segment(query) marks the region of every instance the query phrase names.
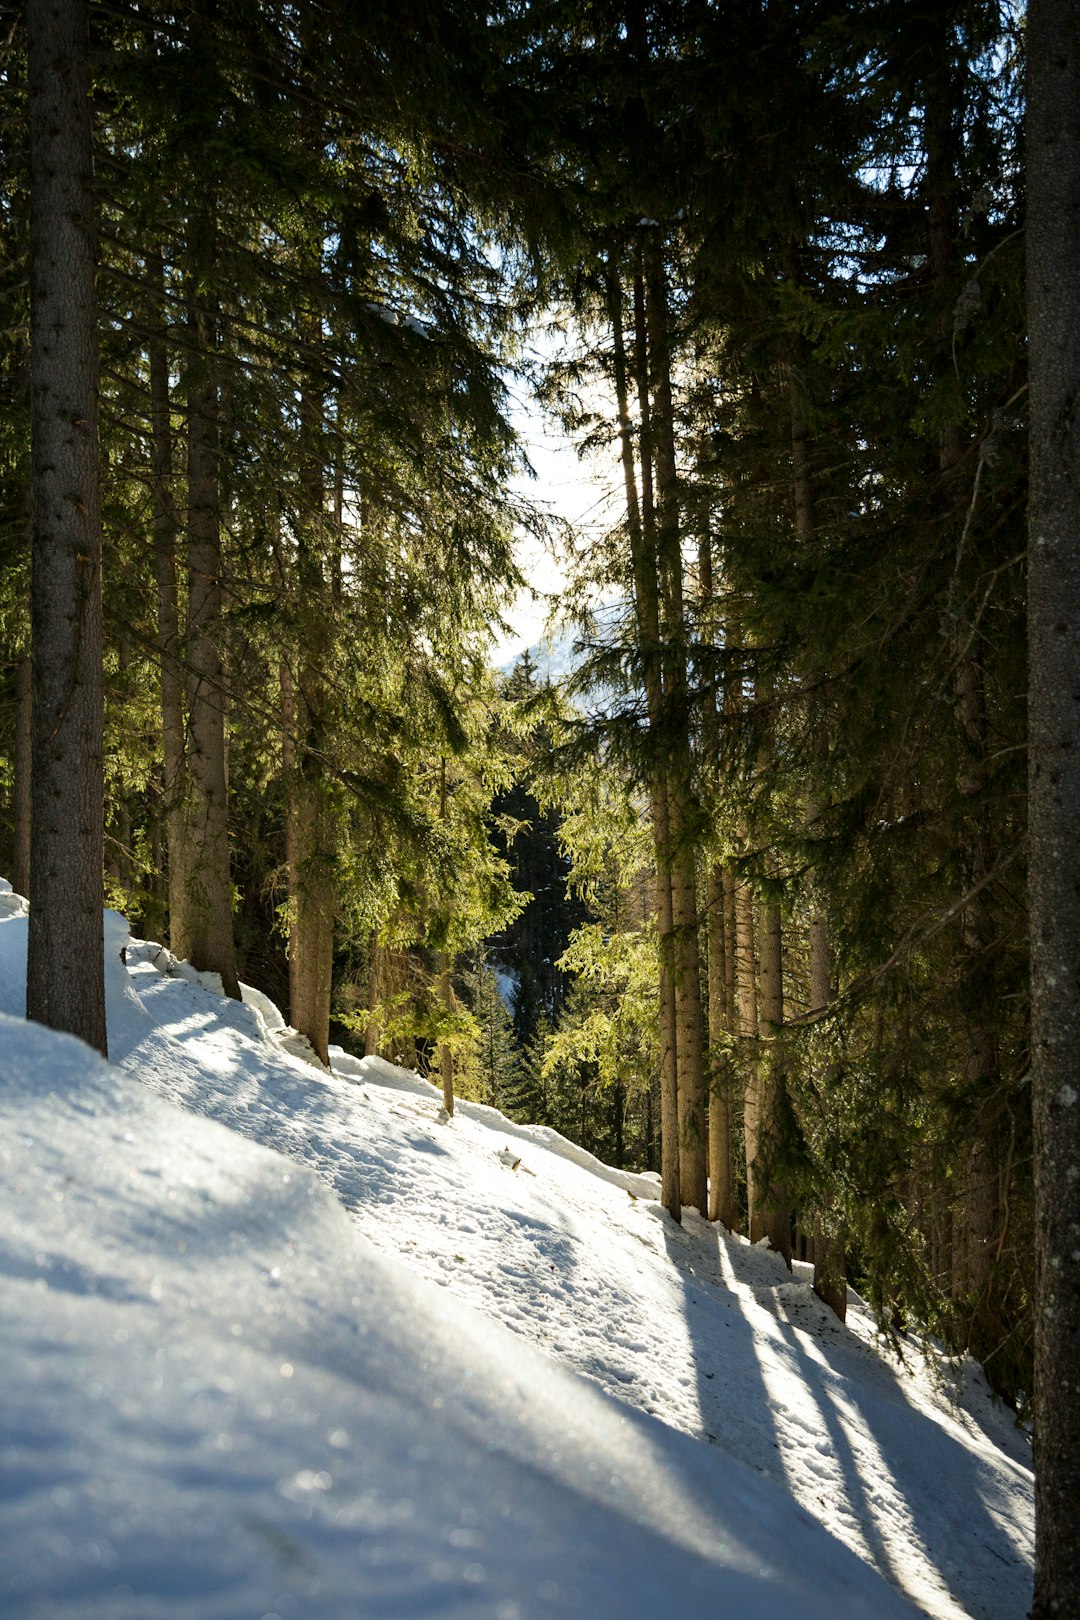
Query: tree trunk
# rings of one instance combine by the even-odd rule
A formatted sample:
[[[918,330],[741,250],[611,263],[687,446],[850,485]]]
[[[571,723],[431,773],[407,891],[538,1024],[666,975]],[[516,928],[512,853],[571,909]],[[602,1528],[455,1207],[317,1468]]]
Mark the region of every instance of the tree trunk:
[[[296,767],[287,779],[290,817],[294,826],[294,860],[290,866],[289,947],[291,1023],[308,1038],[319,1059],[327,1064],[336,912],[335,879],[338,856],[333,798],[327,767],[331,706],[328,670],[332,670],[335,635],[335,585],[338,572],[338,531],[329,534],[326,507],[325,398],[317,382],[307,373],[301,382],[298,438],[299,478],[303,504],[296,527],[297,622],[299,630],[296,703],[297,743]],[[304,284],[317,286],[322,272],[322,235],[305,219],[296,251]],[[316,298],[308,297],[297,314],[300,349],[315,359],[322,347],[322,321]],[[323,48],[322,29],[310,7],[303,23],[304,55],[313,69]],[[305,113],[303,143],[312,155],[321,156],[322,132],[318,111]]]
[[[1080,1245],[1080,447],[1080,15],[1073,0],[1031,0],[1028,15],[1028,304],[1031,407],[1031,485],[1028,562],[1029,578],[1030,916],[1032,960],[1032,1049],[1038,1285],[1035,1314],[1035,1403],[1036,1553],[1034,1620],[1062,1620],[1074,1613],[1080,1586],[1080,1540],[1076,1525],[1080,1486],[1080,1281],[1075,1257]]]
[[[668,761],[668,793],[676,1028],[676,1062],[680,1152],[680,1187],[682,1199],[707,1215],[707,1162],[706,1083],[696,873],[697,835],[693,794],[687,659],[687,629],[684,602],[680,515],[670,365],[666,280],[659,248],[651,243],[647,255],[647,374],[652,386],[651,408],[652,444],[656,469],[657,509],[656,538],[661,599],[665,710],[663,738]]]
[[[745,884],[736,884],[734,897],[737,1028],[744,1081],[743,1124],[745,1148],[748,1223],[758,1200],[755,1166],[757,1161],[760,1114],[757,1055],[758,1019],[753,896]]]
[[[157,597],[159,678],[162,725],[164,812],[169,890],[170,943],[186,934],[184,914],[187,901],[186,848],[183,796],[185,776],[183,692],[184,686],[176,557],[178,527],[172,493],[172,446],[170,422],[169,370],[165,334],[165,301],[164,266],[160,255],[155,255],[146,266],[154,288],[153,330],[149,345],[152,472],[152,519]]]
[[[86,0],[26,0],[31,196],[30,267],[31,281],[32,481],[34,504],[31,589],[33,677],[30,902],[27,978],[27,1016],[80,1037],[103,1053],[106,1049],[103,925],[103,647],[97,333],[88,21]]]
[[[760,1005],[763,1045],[760,1063],[760,1111],[754,1183],[756,1201],[750,1212],[750,1241],[767,1236],[773,1249],[782,1254],[790,1269],[791,1259],[791,1213],[787,1190],[779,1176],[776,1162],[784,1111],[786,1076],[780,1041],[784,1018],[781,915],[777,906],[763,907],[760,947],[761,998]]]
[[[815,1222],[812,1239],[812,1255],[814,1266],[813,1291],[842,1321],[846,1320],[847,1295],[845,1242],[842,1228],[819,1217]],[[811,1011],[822,1011],[828,1004],[832,996],[831,975],[831,956],[828,921],[820,910],[816,909],[811,914],[809,930],[809,954]],[[815,812],[811,806],[811,820]]]
[[[999,1061],[994,1024],[997,1002],[994,984],[996,930],[987,878],[994,864],[992,827],[986,803],[988,736],[984,671],[981,659],[961,625],[953,634],[956,733],[960,759],[956,783],[964,809],[961,836],[965,859],[964,883],[974,892],[960,917],[963,990],[959,1010],[963,1046],[963,1075],[970,1113],[978,1125],[980,1101],[995,1084]],[[939,311],[941,354],[953,348],[954,306],[963,270],[956,245],[960,229],[958,170],[960,155],[958,92],[950,73],[949,25],[943,13],[935,19],[937,68],[928,81],[924,132],[927,158],[928,246],[932,283]],[[986,1143],[974,1140],[960,1181],[961,1193],[955,1216],[953,1295],[970,1300],[989,1293],[998,1216],[995,1173]],[[938,448],[944,510],[957,522],[958,484],[968,439],[961,421],[946,420],[941,429]]]
[[[725,862],[722,871],[723,888],[725,1000],[727,1027],[733,1035],[738,1032],[738,997],[736,967],[736,878],[730,862]]]
[[[641,497],[639,501],[629,409],[629,383],[622,314],[622,292],[613,269],[608,272],[608,298],[613,337],[614,372],[633,576],[638,639],[641,652],[650,736],[649,789],[656,877],[657,924],[660,944],[659,1008],[661,1195],[663,1205],[675,1221],[681,1220],[681,1194],[676,1057],[676,1019],[673,944],[674,931],[670,859],[668,779],[658,738],[664,711],[659,610],[659,585],[656,569],[648,391],[641,364],[644,347],[644,311],[640,279],[635,284],[638,392],[641,415]]]
[[[13,861],[12,882],[16,893],[28,898],[30,884],[32,713],[32,655],[28,651],[19,658],[16,675],[16,720],[14,754],[13,815]]]
[[[297,744],[292,770],[286,776],[287,820],[292,836],[292,857],[288,866],[290,890],[289,913],[290,1022],[308,1038],[321,1061],[327,1064],[332,982],[335,906],[334,875],[336,860],[333,820],[324,766],[326,689],[312,616],[304,611],[306,645],[301,653],[301,677],[294,705]]]
[[[812,460],[813,445],[806,402],[810,357],[805,337],[799,332],[793,336],[793,364],[788,368],[795,528],[799,542],[810,548],[817,538],[817,496]],[[845,1244],[842,1227],[837,1218],[829,1211],[816,1219],[808,1250],[814,1263],[813,1291],[831,1308],[841,1321],[845,1321],[847,1300]],[[813,895],[809,929],[809,956],[811,1011],[822,1011],[831,999],[831,951],[828,919],[817,895]],[[787,272],[793,280],[800,274],[795,249],[790,250]],[[807,814],[811,825],[817,819],[818,807],[811,799]]]
[[[811,913],[809,928],[809,952],[811,1011],[821,1011],[827,1006],[831,998],[831,957],[828,921],[818,908]]]
[[[444,1039],[440,1044],[440,1070],[443,1093],[443,1106],[448,1116],[453,1117],[454,1111],[454,1070],[453,1047]],[[443,953],[439,977],[439,987],[440,999],[444,1013],[449,1019],[455,1012],[455,1000],[453,991],[450,959]]]
[[[200,284],[214,260],[216,229],[212,211],[193,220],[189,256],[188,319],[193,377],[188,400],[187,443],[188,501],[188,602],[186,648],[188,675],[188,742],[184,801],[186,858],[186,889],[180,937],[175,936],[174,950],[201,970],[219,973],[226,995],[240,999],[232,928],[223,670],[221,650],[222,618],[218,400],[214,356],[216,322]]]
[[[708,1121],[709,1168],[709,1220],[720,1220],[731,1232],[739,1229],[737,1192],[734,1166],[731,1079],[731,1068],[726,1049],[731,1030],[727,996],[727,944],[725,930],[725,912],[724,875],[719,863],[712,862],[707,873],[707,934],[709,1001],[710,1081]]]
[[[282,734],[282,771],[285,790],[285,848],[289,903],[289,941],[288,948],[290,1023],[298,1032],[306,1036],[320,1062],[328,1065],[329,1017],[332,984],[334,908],[331,871],[325,857],[323,783],[309,778],[305,770],[304,740],[310,737],[310,713],[302,690],[298,695],[287,663],[283,660],[280,667]]]
[[[732,1029],[728,987],[728,956],[725,921],[725,884],[723,867],[712,855],[706,867],[706,933],[708,985],[708,1128],[709,1220],[719,1220],[730,1230],[738,1230],[738,1208],[732,1136],[732,1079],[728,1044]],[[705,768],[714,783],[719,773],[719,713],[714,692],[706,696],[702,712],[702,744]],[[706,527],[699,540],[700,617],[706,623],[712,612],[714,595],[711,535]]]

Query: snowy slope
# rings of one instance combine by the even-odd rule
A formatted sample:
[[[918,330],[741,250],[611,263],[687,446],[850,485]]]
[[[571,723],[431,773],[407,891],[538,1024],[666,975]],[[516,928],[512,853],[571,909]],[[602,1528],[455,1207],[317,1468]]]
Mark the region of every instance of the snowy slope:
[[[0,1425],[0,1613],[16,1615],[260,1616],[623,1615],[628,1604],[663,1614],[689,1602],[741,1617],[909,1614],[882,1576],[932,1616],[1020,1616],[1030,1600],[1030,1478],[1023,1444],[969,1373],[957,1399],[917,1361],[902,1369],[882,1356],[855,1299],[848,1332],[774,1258],[695,1219],[677,1229],[655,1203],[655,1181],[606,1169],[557,1136],[467,1104],[447,1123],[431,1086],[400,1069],[335,1053],[332,1076],[294,1056],[280,1019],[262,998],[232,1004],[108,918],[110,1070],[69,1041],[6,1019],[0,1031],[0,1090],[4,1379]],[[0,1011],[19,1016],[23,1002],[25,908],[0,892]]]

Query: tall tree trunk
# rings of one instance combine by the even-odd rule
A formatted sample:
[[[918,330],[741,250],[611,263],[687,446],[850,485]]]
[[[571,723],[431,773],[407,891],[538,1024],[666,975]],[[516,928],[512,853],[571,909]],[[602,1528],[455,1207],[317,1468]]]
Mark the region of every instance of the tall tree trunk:
[[[1036,1558],[1034,1620],[1062,1620],[1074,1613],[1080,1586],[1080,1543],[1075,1508],[1080,1498],[1080,1286],[1075,1256],[1080,1249],[1080,415],[1080,14],[1073,0],[1031,0],[1028,15],[1028,308],[1031,405],[1031,491],[1028,547],[1030,815],[1029,897],[1032,961],[1032,1047],[1036,1209],[1035,1404]]]
[[[800,542],[809,548],[817,539],[817,497],[812,458],[813,445],[806,399],[810,358],[807,342],[800,332],[792,338],[793,362],[788,371],[791,430],[795,531]],[[825,1215],[816,1217],[811,1241],[814,1269],[813,1291],[844,1321],[847,1303],[845,1240],[840,1219],[828,1208]],[[822,1011],[831,999],[831,952],[829,922],[819,893],[812,896],[809,926],[809,955],[811,1011]],[[792,248],[786,271],[793,280],[799,276],[798,258]],[[812,825],[820,809],[812,799],[808,806],[808,818]]]
[[[335,635],[335,588],[338,571],[339,529],[330,530],[326,508],[326,465],[325,398],[312,373],[323,345],[322,320],[317,293],[322,273],[322,222],[318,216],[302,219],[296,252],[303,284],[316,290],[306,296],[298,314],[299,349],[308,359],[300,390],[298,453],[303,506],[297,526],[298,646],[296,708],[299,741],[295,769],[286,780],[290,815],[294,826],[295,858],[290,867],[290,1015],[293,1026],[308,1038],[318,1058],[327,1064],[332,985],[337,855],[333,798],[327,767],[331,709],[329,679]],[[316,12],[309,7],[301,23],[304,57],[315,72],[325,43]],[[314,108],[304,115],[303,144],[315,160],[322,157],[321,113]]]
[[[308,1038],[321,1061],[327,1064],[333,964],[336,853],[333,814],[325,766],[328,699],[324,644],[333,636],[331,605],[317,548],[321,537],[310,533],[302,539],[299,569],[301,646],[299,650],[300,676],[294,704],[297,744],[294,767],[286,777],[287,815],[293,837],[293,857],[289,865],[290,893],[290,1016],[293,1026]],[[308,490],[311,520],[314,527],[318,495],[312,483]]]
[[[814,1292],[843,1322],[846,1318],[847,1294],[845,1241],[842,1227],[834,1215],[828,1220],[819,1217],[815,1223],[813,1235]],[[811,914],[809,929],[809,955],[811,1011],[818,1012],[826,1008],[832,996],[830,943],[828,921],[822,911],[816,907]],[[811,806],[811,820],[816,812]]]
[[[15,732],[12,764],[13,772],[12,815],[13,844],[11,880],[16,893],[28,898],[30,881],[33,674],[32,652],[28,637],[17,659],[15,691]],[[13,395],[29,403],[32,387],[28,341],[18,336],[13,343]],[[33,508],[32,470],[28,460],[20,470],[20,500],[26,555],[32,556],[34,527]],[[28,223],[24,223],[24,232],[28,233]],[[28,197],[23,206],[28,208]]]
[[[15,891],[24,897],[28,897],[30,880],[32,741],[32,654],[26,651],[18,660],[16,675],[16,725],[15,729],[13,803],[13,862],[12,881]]]
[[[454,1070],[453,1047],[447,1040],[439,1042],[440,1052],[440,1072],[443,1094],[443,1107],[449,1118],[454,1116]],[[441,957],[439,977],[439,994],[443,1012],[448,1019],[454,1015],[455,1007],[450,959],[444,952]]]
[[[207,212],[193,218],[189,246],[188,320],[192,376],[187,408],[188,552],[187,670],[188,740],[184,802],[186,851],[186,893],[182,919],[183,933],[175,939],[174,950],[201,970],[219,973],[226,995],[240,999],[232,928],[223,667],[220,643],[222,632],[222,566],[220,524],[218,391],[216,377],[216,318],[202,286],[216,257],[216,228],[211,201]]]
[[[731,1066],[727,1051],[731,1028],[727,996],[727,943],[725,927],[724,875],[721,865],[715,861],[710,863],[707,875],[707,934],[709,994],[710,1086],[708,1118],[709,1220],[720,1220],[731,1232],[740,1229],[734,1165]]]
[[[791,1263],[791,1211],[787,1190],[778,1173],[777,1156],[785,1106],[786,1075],[781,1043],[784,1020],[784,1006],[781,915],[777,905],[763,907],[759,952],[761,985],[760,1018],[763,1047],[760,1063],[760,1118],[755,1169],[755,1203],[750,1212],[750,1234],[752,1242],[766,1235],[773,1249],[782,1254],[789,1267]]]
[[[706,1085],[696,873],[697,848],[687,666],[687,628],[684,601],[681,530],[671,381],[666,279],[659,246],[651,243],[646,255],[647,302],[647,371],[652,387],[652,445],[655,458],[657,499],[657,549],[662,610],[662,654],[666,671],[664,740],[668,761],[668,798],[676,1018],[676,1062],[680,1149],[681,1198],[707,1215],[707,1158]]]
[[[734,920],[737,1029],[744,1080],[743,1124],[745,1148],[748,1223],[759,1200],[755,1169],[757,1163],[760,1116],[757,1052],[758,1025],[757,972],[753,895],[745,884],[736,884],[734,896]]]
[[[453,1045],[444,1038],[440,1043],[440,1069],[443,1091],[443,1106],[448,1116],[452,1117],[454,1113],[454,1068]],[[449,951],[444,951],[440,954],[439,991],[443,1014],[449,1024],[456,1010],[452,979],[453,957]],[[440,819],[445,820],[448,813],[447,762],[445,756],[440,761],[440,786],[439,807]]]
[[[154,310],[149,350],[152,474],[152,518],[157,600],[159,681],[162,721],[164,812],[169,890],[170,942],[186,933],[184,915],[187,899],[185,819],[183,809],[184,773],[184,687],[176,551],[178,526],[172,492],[172,440],[170,420],[169,366],[166,342],[164,264],[160,253],[148,260],[147,271],[153,287]]]
[[[106,1049],[103,925],[103,646],[97,335],[88,20],[86,0],[26,0],[31,196],[30,228],[33,524],[31,601],[33,678],[30,915],[27,972],[27,1014],[34,1020],[77,1035],[103,1053]]]
[[[658,739],[664,713],[659,606],[660,593],[656,569],[648,391],[639,365],[636,369],[641,416],[641,496],[639,500],[629,408],[629,369],[626,357],[621,289],[613,268],[608,273],[608,303],[613,336],[614,371],[638,632],[643,668],[652,755],[649,766],[650,804],[656,876],[657,923],[660,941],[659,1009],[661,1184],[662,1203],[675,1220],[681,1220],[681,1195],[676,1058],[676,1021],[673,946],[674,932],[671,883],[667,775]],[[635,279],[636,348],[641,356],[644,340],[644,312],[641,282]]]
[[[706,867],[706,928],[708,991],[708,1128],[709,1220],[719,1220],[730,1230],[738,1230],[738,1206],[734,1167],[732,1113],[732,1079],[728,1045],[732,1029],[729,999],[724,874],[721,863],[711,854]],[[705,767],[714,782],[719,772],[719,713],[714,692],[705,697],[702,715],[702,744]],[[714,593],[711,536],[706,527],[699,540],[699,585],[703,623],[712,612]]]
[[[952,636],[955,671],[955,712],[960,760],[956,787],[968,807],[963,813],[962,836],[966,868],[964,880],[974,894],[960,915],[963,986],[960,1009],[965,1087],[978,1133],[979,1102],[994,1085],[999,1062],[995,1032],[995,923],[987,879],[994,865],[993,836],[986,803],[988,736],[983,662],[961,626]],[[935,66],[928,79],[924,132],[927,158],[928,253],[933,289],[940,313],[942,356],[952,350],[955,301],[963,271],[956,245],[960,230],[958,168],[961,153],[957,88],[954,81],[948,19],[943,12],[935,17]],[[970,1147],[956,1213],[955,1269],[951,1289],[958,1297],[975,1298],[988,1294],[998,1221],[997,1178],[989,1151],[978,1134]],[[960,501],[960,470],[968,440],[962,421],[946,420],[941,428],[938,448],[944,510],[951,513]]]

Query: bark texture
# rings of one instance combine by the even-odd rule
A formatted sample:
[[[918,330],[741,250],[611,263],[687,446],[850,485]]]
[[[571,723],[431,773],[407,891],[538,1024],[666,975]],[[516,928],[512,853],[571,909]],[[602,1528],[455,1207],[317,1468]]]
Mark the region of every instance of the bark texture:
[[[32,796],[27,1016],[75,1035],[106,1052],[103,926],[103,649],[95,254],[88,57],[88,10],[85,0],[28,0],[26,8],[31,185],[31,318],[33,531],[32,554]]]
[[[188,602],[186,635],[188,742],[184,776],[185,894],[182,918],[173,918],[174,950],[201,970],[219,973],[226,994],[240,999],[232,926],[222,645],[222,569],[220,524],[218,395],[214,359],[216,338],[214,314],[202,291],[205,274],[215,256],[215,231],[212,211],[192,221],[189,256],[188,327],[195,358],[188,401],[187,446],[188,498],[187,523]]]
[[[651,390],[651,446],[655,464],[657,503],[656,539],[660,596],[665,708],[661,738],[668,760],[668,857],[671,873],[677,1081],[681,1198],[707,1214],[707,1148],[705,1051],[696,877],[697,833],[694,797],[687,659],[688,636],[684,600],[680,510],[675,442],[666,275],[658,246],[651,244],[646,256],[647,286],[645,350]]]
[[[1076,1613],[1080,1582],[1080,1274],[1074,1257],[1080,1249],[1080,428],[1080,15],[1074,0],[1032,0],[1028,15],[1028,307],[1031,404],[1031,482],[1028,561],[1029,579],[1030,914],[1032,965],[1032,1049],[1038,1282],[1035,1317],[1035,1388],[1036,1566],[1033,1620],[1061,1620]]]
[[[759,1012],[763,1039],[759,1069],[760,1106],[755,1173],[755,1202],[750,1211],[750,1235],[753,1242],[766,1235],[773,1249],[782,1254],[790,1268],[792,1254],[790,1202],[787,1190],[777,1170],[777,1154],[786,1083],[780,1039],[784,1021],[782,945],[782,922],[778,907],[764,906],[759,946],[761,989]]]
[[[756,1074],[756,1048],[758,1029],[757,969],[753,895],[743,883],[735,886],[733,900],[736,1025],[739,1041],[741,1066],[745,1077],[743,1108],[748,1224],[757,1200],[756,1166],[760,1125],[760,1102]]]
[[[638,638],[642,661],[652,754],[649,772],[650,807],[656,872],[655,890],[661,955],[659,992],[661,1203],[676,1221],[682,1219],[676,1057],[676,1018],[674,972],[674,933],[670,857],[668,780],[664,761],[656,740],[663,723],[664,705],[659,608],[660,593],[656,564],[647,378],[640,362],[644,352],[644,298],[640,276],[635,284],[636,383],[642,420],[641,489],[639,494],[629,407],[630,367],[626,352],[621,289],[613,271],[608,280],[609,316],[612,324],[614,372],[634,588]]]
[[[454,1062],[452,1046],[444,1040],[440,1045],[440,1074],[443,1092],[443,1107],[449,1118],[454,1116]],[[448,1018],[453,1016],[455,1009],[455,1000],[452,982],[452,974],[448,959],[444,955],[439,975],[439,994],[443,1010]]]
[[[30,867],[32,720],[32,656],[28,651],[19,658],[16,676],[16,720],[14,758],[13,811],[13,860],[12,881],[15,892],[25,897],[29,895]]]
[[[809,1257],[814,1263],[813,1291],[842,1321],[846,1319],[847,1294],[845,1241],[842,1229],[834,1216],[831,1223],[821,1216],[815,1222]],[[815,909],[811,915],[809,929],[809,958],[811,1011],[822,1011],[828,1004],[832,996],[831,951],[828,921],[821,910]],[[816,805],[810,808],[811,821],[816,817]]]
[[[723,868],[713,861],[707,875],[707,937],[709,998],[710,1086],[708,1116],[709,1220],[718,1220],[733,1232],[739,1229],[738,1204],[734,1170],[731,1069],[726,1047],[732,1031],[731,1007],[728,1000],[727,943],[725,924],[725,892]]]
[[[707,1136],[708,1148],[708,1219],[718,1220],[733,1232],[738,1229],[738,1205],[734,1162],[732,1077],[729,1046],[733,1028],[733,998],[729,996],[729,986],[733,981],[733,964],[727,960],[734,947],[727,937],[727,888],[724,867],[711,853],[707,858],[705,879],[708,1004],[708,1058],[706,1069],[708,1092]],[[715,692],[705,694],[701,716],[703,765],[713,783],[719,777],[720,715]],[[714,595],[712,536],[707,525],[699,537],[698,564],[701,622],[706,626],[713,611]]]
[[[329,1063],[330,999],[334,969],[335,871],[337,867],[337,843],[332,789],[325,768],[330,697],[324,658],[334,633],[334,616],[317,547],[322,536],[308,534],[301,541],[298,569],[300,588],[300,678],[292,707],[297,739],[290,756],[294,767],[284,775],[291,854],[288,863],[288,903],[290,907],[290,934],[288,938],[288,996],[291,1024],[310,1041],[321,1063]],[[315,513],[321,491],[308,491]]]
[[[795,336],[788,378],[791,421],[792,465],[795,530],[800,542],[810,548],[817,539],[817,497],[813,464],[813,439],[810,431],[807,398],[810,360],[808,343],[801,333]],[[838,1222],[829,1220],[829,1212],[816,1218],[806,1255],[814,1265],[813,1291],[844,1321],[847,1301],[845,1244]],[[813,895],[808,935],[811,1011],[824,1010],[831,998],[831,949],[829,925],[821,895]],[[787,271],[792,280],[799,279],[798,257],[793,247],[788,254]],[[808,820],[813,825],[821,810],[812,799],[807,806]]]
[[[170,420],[169,364],[166,344],[164,266],[159,253],[148,262],[147,274],[153,285],[155,308],[149,354],[152,467],[152,515],[158,624],[157,631],[163,755],[163,803],[169,889],[170,942],[175,947],[177,935],[185,932],[183,918],[187,895],[185,863],[186,846],[182,797],[184,750],[183,678],[176,554],[178,527],[172,491],[172,438]]]

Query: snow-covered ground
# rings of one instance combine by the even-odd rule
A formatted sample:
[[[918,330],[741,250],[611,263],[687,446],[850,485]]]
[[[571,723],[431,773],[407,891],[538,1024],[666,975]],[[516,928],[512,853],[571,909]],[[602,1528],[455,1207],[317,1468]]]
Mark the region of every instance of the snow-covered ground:
[[[0,1357],[0,1613],[13,1619],[414,1620],[431,1615],[512,1620],[698,1612],[749,1620],[929,1616],[1019,1620],[1030,1603],[1032,1516],[1028,1445],[989,1397],[976,1369],[886,1356],[854,1294],[845,1328],[813,1297],[806,1273],[689,1215],[680,1229],[659,1208],[655,1180],[608,1169],[549,1130],[511,1125],[493,1110],[463,1103],[447,1122],[433,1087],[402,1069],[333,1052],[333,1074],[308,1063],[273,1007],[255,993],[241,1006],[106,914],[110,1065],[23,1020],[26,907],[4,884],[0,889]]]

